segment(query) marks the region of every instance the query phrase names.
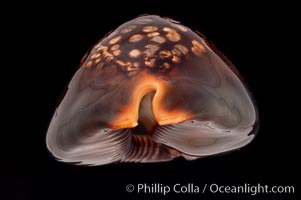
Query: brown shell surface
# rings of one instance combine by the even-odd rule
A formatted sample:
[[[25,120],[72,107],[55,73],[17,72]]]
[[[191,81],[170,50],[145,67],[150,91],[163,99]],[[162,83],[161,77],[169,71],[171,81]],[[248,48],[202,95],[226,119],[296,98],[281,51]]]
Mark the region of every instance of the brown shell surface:
[[[101,165],[116,162],[153,162],[168,161],[180,156],[189,160],[234,150],[246,145],[254,138],[256,128],[257,114],[256,107],[246,87],[239,77],[238,73],[234,66],[214,48],[210,47],[204,37],[173,20],[153,15],[146,15],[132,20],[123,24],[96,44],[92,49],[70,82],[67,93],[55,113],[49,127],[46,140],[49,151],[59,160],[81,164],[94,165]],[[135,130],[143,123],[144,129]]]

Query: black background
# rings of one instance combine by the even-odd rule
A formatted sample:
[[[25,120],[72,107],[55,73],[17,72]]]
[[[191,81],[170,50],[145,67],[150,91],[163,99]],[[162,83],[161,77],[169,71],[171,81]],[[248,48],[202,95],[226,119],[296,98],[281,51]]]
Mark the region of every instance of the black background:
[[[293,23],[293,13],[285,4],[267,5],[246,3],[229,5],[216,2],[206,5],[202,2],[197,6],[194,1],[170,2],[142,1],[138,2],[103,2],[96,4],[89,2],[68,5],[26,4],[12,5],[12,12],[6,18],[8,27],[3,31],[11,43],[3,68],[12,72],[2,73],[8,76],[3,93],[9,103],[4,105],[4,109],[9,111],[3,126],[8,126],[8,133],[2,133],[9,138],[3,140],[4,154],[3,167],[4,189],[8,199],[141,199],[151,196],[147,194],[127,193],[125,189],[126,184],[149,183],[160,183],[170,185],[192,183],[199,185],[214,183],[225,185],[257,184],[280,185],[294,185],[296,194],[298,191],[297,183],[300,167],[296,161],[301,159],[297,155],[297,135],[301,133],[296,128],[300,117],[297,112],[296,91],[298,79],[293,78],[295,68],[300,66],[292,63],[293,52],[290,48],[291,31],[289,23]],[[246,81],[257,103],[260,119],[260,126],[257,138],[247,147],[229,154],[190,161],[179,159],[165,163],[143,164],[114,164],[96,167],[80,167],[58,162],[48,153],[45,144],[45,135],[53,113],[65,88],[78,67],[79,61],[86,51],[106,33],[132,18],[144,13],[157,14],[173,18],[202,33],[222,52],[233,62]],[[162,196],[157,194],[153,199],[164,199],[170,197],[174,199],[223,199],[229,197],[233,199],[293,199],[297,196],[290,194],[265,195],[264,196],[208,194],[186,194]]]

